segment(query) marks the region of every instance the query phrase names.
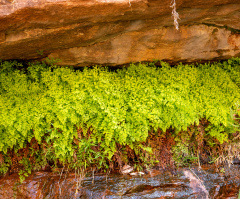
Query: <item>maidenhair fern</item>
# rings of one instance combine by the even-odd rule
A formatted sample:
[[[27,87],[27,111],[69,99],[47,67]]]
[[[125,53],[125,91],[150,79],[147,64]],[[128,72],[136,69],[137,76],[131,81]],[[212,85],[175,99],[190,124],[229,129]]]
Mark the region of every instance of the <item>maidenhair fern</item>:
[[[185,130],[192,124],[197,124],[201,118],[206,118],[210,123],[207,133],[222,143],[227,140],[229,133],[229,119],[231,115],[230,109],[237,111],[235,103],[240,102],[240,92],[239,88],[240,82],[239,59],[233,59],[221,64],[206,64],[197,66],[180,64],[176,67],[172,67],[161,61],[161,67],[150,66],[146,64],[132,64],[127,68],[120,69],[114,72],[110,72],[104,68],[96,67],[92,69],[85,68],[82,72],[67,68],[48,67],[45,63],[31,64],[27,69],[19,70],[20,65],[16,62],[2,62],[0,66],[0,147],[0,151],[6,153],[8,149],[16,149],[23,148],[25,144],[34,138],[40,143],[44,141],[50,144],[57,158],[63,162],[68,161],[74,154],[84,161],[91,156],[97,161],[106,158],[111,159],[116,150],[116,144],[128,145],[137,150],[146,139],[150,130],[160,129],[164,132],[170,128],[175,129],[175,133]],[[88,152],[96,146],[103,151]],[[75,138],[80,143],[74,144]],[[82,129],[81,136],[77,130]]]

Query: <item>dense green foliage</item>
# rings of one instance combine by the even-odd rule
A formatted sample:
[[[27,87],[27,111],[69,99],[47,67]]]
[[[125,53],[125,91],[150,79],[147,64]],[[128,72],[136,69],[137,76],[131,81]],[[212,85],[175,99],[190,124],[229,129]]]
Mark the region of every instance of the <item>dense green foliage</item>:
[[[142,149],[152,151],[141,144],[147,139],[149,130],[161,129],[163,133],[170,128],[175,129],[175,134],[181,131],[185,131],[191,124],[197,124],[201,118],[205,118],[211,123],[207,129],[208,135],[216,139],[221,143],[228,140],[229,135],[234,132],[233,123],[233,113],[237,114],[240,100],[240,59],[236,58],[223,63],[196,65],[179,65],[171,68],[167,63],[161,62],[161,67],[156,67],[152,64],[132,64],[128,67],[112,72],[102,67],[96,67],[92,69],[85,68],[83,71],[57,67],[53,65],[49,66],[44,63],[30,64],[28,68],[22,68],[18,62],[2,62],[0,67],[0,152],[5,153],[11,149],[17,150],[22,148],[34,138],[39,142],[47,143],[52,154],[62,162],[71,162],[75,156],[80,165],[90,163],[104,164],[105,159],[111,159],[117,149],[115,144],[126,145],[137,150]],[[82,129],[82,136],[79,135],[78,129]],[[97,145],[99,150],[92,150]],[[50,157],[46,151],[46,159]]]

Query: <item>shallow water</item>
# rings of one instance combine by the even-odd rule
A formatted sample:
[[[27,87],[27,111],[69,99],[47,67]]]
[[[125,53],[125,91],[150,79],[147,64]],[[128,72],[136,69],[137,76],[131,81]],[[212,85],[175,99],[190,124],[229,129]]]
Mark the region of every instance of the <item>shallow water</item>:
[[[94,176],[94,185],[92,182],[92,178],[85,179],[82,185],[86,190],[82,197],[93,198],[122,198],[126,199],[155,198],[223,198],[237,198],[238,191],[240,187],[240,167],[236,165],[230,168],[226,167],[223,167],[222,172],[216,172],[216,169],[208,167],[202,167],[201,169],[195,168],[184,168],[178,169],[175,176],[168,172],[160,173],[162,172],[155,171],[151,174],[133,177],[128,175],[123,176],[119,175],[110,175],[106,181],[106,176]]]
[[[51,172],[35,172],[30,176],[21,184],[16,182],[17,180],[17,175],[7,176],[1,179],[0,180],[0,198],[21,198],[19,199],[26,198],[36,199],[43,198],[47,199],[54,198],[68,199],[72,198],[91,199],[103,199],[108,198],[112,199],[119,198],[125,199],[166,198],[187,198],[196,199],[219,198],[230,199],[237,198],[240,187],[240,165],[233,165],[229,168],[228,166],[224,167],[216,168],[210,166],[198,168],[181,168],[177,169],[173,176],[170,172],[154,170],[143,175],[139,176],[122,175],[118,174],[88,176],[82,180],[74,173],[63,173],[55,174]],[[81,187],[79,183],[81,181]]]

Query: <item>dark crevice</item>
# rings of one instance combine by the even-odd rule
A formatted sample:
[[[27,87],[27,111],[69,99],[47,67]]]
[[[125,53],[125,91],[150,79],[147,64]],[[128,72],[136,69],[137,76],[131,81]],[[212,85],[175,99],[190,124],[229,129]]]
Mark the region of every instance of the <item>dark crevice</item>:
[[[208,23],[201,23],[204,25],[212,27],[216,27],[221,29],[225,29],[230,31],[235,34],[240,34],[240,30],[238,29],[233,28],[226,25],[221,26],[219,25]]]

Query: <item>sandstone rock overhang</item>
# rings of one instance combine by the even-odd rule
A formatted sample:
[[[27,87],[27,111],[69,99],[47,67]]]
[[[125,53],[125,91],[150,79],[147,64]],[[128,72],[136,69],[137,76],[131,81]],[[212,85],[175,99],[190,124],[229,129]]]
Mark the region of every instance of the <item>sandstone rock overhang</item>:
[[[61,60],[60,64],[78,66],[97,64],[117,65],[141,61],[151,61],[155,59],[174,61],[190,61],[224,59],[236,56],[240,56],[240,0],[216,0],[212,1],[200,0],[176,0],[176,7],[180,17],[179,23],[180,27],[178,31],[174,28],[172,13],[171,0],[0,0],[0,60],[7,60],[17,59],[26,60],[40,60],[47,57]]]

